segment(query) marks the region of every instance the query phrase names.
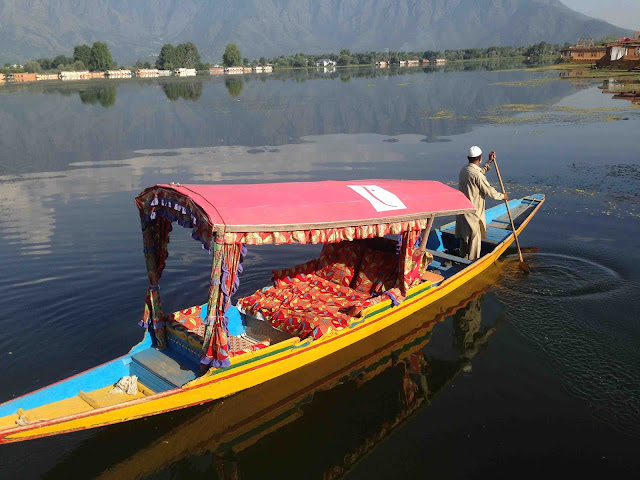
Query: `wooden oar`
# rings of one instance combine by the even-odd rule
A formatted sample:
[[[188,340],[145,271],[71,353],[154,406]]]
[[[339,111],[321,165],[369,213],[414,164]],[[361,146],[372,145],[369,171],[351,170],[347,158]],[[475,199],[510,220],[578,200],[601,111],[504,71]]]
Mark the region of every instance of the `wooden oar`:
[[[508,200],[505,200],[506,209],[511,223],[512,229],[516,244],[520,262],[519,265],[521,269],[524,273],[531,273],[529,268],[524,261],[521,250],[515,227],[509,205]],[[495,165],[496,171],[503,194],[506,193],[502,179],[500,173],[497,161],[495,157],[495,153],[491,151],[490,158],[492,158]]]

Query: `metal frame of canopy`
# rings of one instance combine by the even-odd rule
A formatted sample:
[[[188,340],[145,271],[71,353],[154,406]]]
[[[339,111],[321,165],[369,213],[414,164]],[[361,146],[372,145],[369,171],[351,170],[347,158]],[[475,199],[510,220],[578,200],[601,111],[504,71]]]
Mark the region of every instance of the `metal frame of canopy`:
[[[164,184],[146,188],[136,199],[142,225],[144,249],[149,282],[141,326],[153,325],[159,349],[166,348],[163,317],[158,284],[168,255],[167,248],[173,221],[192,230],[192,237],[201,242],[204,248],[213,254],[202,362],[215,368],[229,366],[227,319],[225,315],[237,286],[246,245],[308,243],[333,243],[384,236],[388,234],[403,234],[403,249],[413,248],[418,235],[423,232],[422,250],[435,217],[472,212],[474,207],[461,192],[439,182],[422,180],[364,180],[358,181],[298,182],[290,183],[245,185],[198,185]]]

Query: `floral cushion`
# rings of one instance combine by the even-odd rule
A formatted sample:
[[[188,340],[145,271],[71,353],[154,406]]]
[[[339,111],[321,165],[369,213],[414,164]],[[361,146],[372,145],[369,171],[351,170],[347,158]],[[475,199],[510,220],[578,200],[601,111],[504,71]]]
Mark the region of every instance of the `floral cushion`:
[[[288,277],[291,278],[301,274],[311,274],[315,272],[317,268],[318,263],[318,259],[312,259],[300,265],[286,269],[276,270],[272,271],[272,278],[276,286]]]
[[[272,322],[273,326],[278,329],[303,338],[312,337],[310,338],[317,339],[332,331],[343,329],[348,325],[349,317],[329,310],[311,311],[298,311],[282,308],[277,313]]]
[[[364,252],[358,273],[352,284],[352,288],[357,291],[367,294],[381,293],[394,287],[397,279],[398,259],[395,251],[386,251],[367,248]]]
[[[422,281],[422,277],[425,273],[428,265],[433,261],[433,256],[428,252],[412,247],[407,250],[403,266],[404,279],[403,279],[405,291],[409,288],[416,285]]]
[[[206,304],[202,306],[196,306],[181,310],[165,316],[164,320],[168,326],[179,329],[181,331],[186,331],[191,332],[202,337],[203,336],[204,328],[202,321],[203,316],[202,311]]]
[[[342,285],[336,284],[324,278],[314,275],[301,274],[292,278],[288,277],[280,281],[280,286],[257,291],[252,295],[239,300],[238,305],[253,315],[260,313],[278,329],[304,338],[310,336],[317,338],[332,329],[343,328],[347,325],[350,317],[344,313],[356,305],[367,300],[367,295]]]
[[[316,275],[331,281],[331,282],[348,287],[355,275],[356,270],[360,262],[362,252],[362,248],[360,242],[354,242],[342,241],[344,242],[325,244],[325,245],[318,261]]]
[[[253,295],[239,299],[237,305],[253,315],[260,313],[266,317],[270,317],[273,313],[279,309],[284,301],[289,299],[293,294],[289,288],[276,288],[273,287],[256,291]]]
[[[367,308],[373,305],[386,301],[391,300],[395,306],[403,302],[405,298],[401,293],[400,288],[392,288],[377,296],[352,304],[344,313],[352,317],[360,317],[363,311]]]

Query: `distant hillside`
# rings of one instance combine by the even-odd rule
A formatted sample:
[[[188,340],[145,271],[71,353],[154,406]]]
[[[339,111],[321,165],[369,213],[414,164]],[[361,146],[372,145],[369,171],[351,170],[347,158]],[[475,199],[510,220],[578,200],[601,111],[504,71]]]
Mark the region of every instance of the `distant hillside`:
[[[220,60],[226,43],[237,43],[244,56],[252,58],[300,52],[311,53],[336,52],[345,47],[355,51],[411,50],[415,51],[497,45],[526,45],[543,41],[554,43],[574,42],[578,37],[601,38],[608,35],[627,35],[628,31],[573,11],[557,0],[207,0],[3,0],[0,4],[0,61],[19,61],[60,54],[70,54],[74,45],[100,40],[107,42],[116,60],[124,63],[157,54],[164,43],[195,42],[205,60]]]

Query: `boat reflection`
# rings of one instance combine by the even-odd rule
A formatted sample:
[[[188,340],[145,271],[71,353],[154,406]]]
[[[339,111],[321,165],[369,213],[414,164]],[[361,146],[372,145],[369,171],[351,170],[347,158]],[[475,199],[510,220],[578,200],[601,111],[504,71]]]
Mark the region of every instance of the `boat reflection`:
[[[484,294],[498,278],[501,267],[495,265],[432,307],[426,308],[362,342],[351,351],[340,351],[313,364],[203,408],[171,430],[149,441],[149,429],[157,428],[138,420],[136,427],[127,430],[135,436],[125,443],[139,446],[134,453],[120,452],[129,458],[117,460],[111,456],[111,466],[97,466],[104,458],[88,460],[87,453],[121,449],[122,436],[114,433],[119,426],[107,428],[88,441],[48,474],[55,477],[76,470],[81,462],[85,471],[88,463],[102,479],[186,477],[204,470],[223,478],[254,478],[269,472],[270,478],[294,477],[304,470],[305,476],[331,478],[340,476],[421,408],[426,406],[460,373],[468,370],[471,360],[485,345],[497,326],[496,320],[484,321],[494,325],[487,327],[482,324],[482,306]],[[438,324],[446,320],[453,320],[453,338],[443,357],[424,350]],[[167,414],[153,419],[156,424],[163,419],[173,422]],[[440,325],[444,332],[450,327]]]
[[[606,94],[613,94],[613,99],[624,100],[628,100],[634,105],[640,104],[640,82],[635,80],[631,81],[622,81],[614,79],[609,79],[602,84],[599,88]]]

